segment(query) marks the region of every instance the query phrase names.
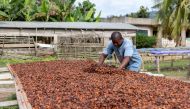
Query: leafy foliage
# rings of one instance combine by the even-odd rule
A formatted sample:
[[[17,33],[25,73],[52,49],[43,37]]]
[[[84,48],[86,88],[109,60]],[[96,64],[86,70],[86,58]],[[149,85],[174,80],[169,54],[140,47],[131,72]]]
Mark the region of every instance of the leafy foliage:
[[[96,11],[95,6],[96,5],[92,3],[88,0],[84,0],[82,3],[78,3],[78,5],[76,6],[74,5],[76,1],[77,0],[0,0],[0,21],[57,21],[55,22],[61,21],[65,21],[74,22],[78,21],[91,22],[96,22],[100,21],[100,17],[101,13],[100,11],[96,17],[95,15]]]
[[[148,8],[146,6],[146,8],[143,6],[141,6],[138,12],[125,15],[128,17],[139,18],[148,18],[149,16]]]
[[[181,31],[189,28],[190,20],[190,1],[188,0],[159,0],[154,7],[155,8],[159,9],[158,14],[158,21],[161,22],[161,26],[163,30],[163,34],[165,38],[172,39],[174,39],[178,45],[181,38]]]
[[[150,13],[148,8],[143,6],[140,6],[139,10],[136,12],[124,15],[126,17],[140,18],[148,18]],[[112,15],[107,18],[114,18],[123,17],[123,15],[118,16]]]
[[[137,49],[138,48],[153,48],[156,44],[156,37],[154,36],[148,36],[138,35],[136,38]]]

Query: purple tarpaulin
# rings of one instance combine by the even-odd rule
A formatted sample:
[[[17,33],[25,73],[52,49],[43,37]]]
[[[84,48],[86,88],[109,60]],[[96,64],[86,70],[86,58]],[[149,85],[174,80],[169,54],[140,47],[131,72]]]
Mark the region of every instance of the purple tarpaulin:
[[[170,50],[166,51],[168,50],[163,51],[157,50],[153,50],[149,52],[152,54],[190,54],[190,50],[172,50],[168,51]]]

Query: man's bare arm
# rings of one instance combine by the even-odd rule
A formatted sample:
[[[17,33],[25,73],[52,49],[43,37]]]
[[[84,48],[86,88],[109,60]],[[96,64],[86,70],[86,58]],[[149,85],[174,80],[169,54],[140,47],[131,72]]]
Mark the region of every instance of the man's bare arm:
[[[99,60],[98,65],[102,65],[103,64],[105,60],[108,55],[102,53],[99,58]]]
[[[128,56],[124,57],[124,58],[121,64],[118,68],[119,69],[124,69],[127,64],[129,63],[130,59],[130,58],[131,57]]]

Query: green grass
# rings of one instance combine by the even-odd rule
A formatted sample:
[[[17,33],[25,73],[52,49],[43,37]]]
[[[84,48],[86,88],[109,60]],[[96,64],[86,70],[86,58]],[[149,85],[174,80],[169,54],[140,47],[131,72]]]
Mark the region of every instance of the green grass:
[[[24,63],[29,62],[45,61],[57,60],[56,59],[58,58],[54,56],[49,56],[47,57],[33,57],[30,59],[25,60],[21,59],[0,59],[0,66],[6,66],[8,64]]]
[[[16,100],[17,98],[16,97],[16,93],[12,94],[11,96],[7,97],[7,101],[12,100]]]
[[[14,105],[16,106],[10,106],[4,107],[0,107],[0,109],[19,109],[18,105]],[[6,99],[6,101],[16,100],[16,94],[15,93],[13,94]]]
[[[16,106],[12,106],[4,107],[0,107],[0,109],[19,109],[18,105]]]
[[[189,59],[185,59],[183,60],[178,60],[174,61],[173,66],[172,68],[171,63],[171,61],[161,61],[160,64],[160,71],[161,69],[160,73],[165,75],[166,76],[172,76],[181,77],[185,77],[187,76],[188,68],[189,63],[190,65],[190,61]],[[153,73],[157,73],[156,67],[155,63],[147,63],[146,65],[145,63],[145,68],[147,71],[151,71]]]
[[[14,88],[16,86],[13,84],[9,85],[3,84],[1,86],[0,84],[0,88]]]

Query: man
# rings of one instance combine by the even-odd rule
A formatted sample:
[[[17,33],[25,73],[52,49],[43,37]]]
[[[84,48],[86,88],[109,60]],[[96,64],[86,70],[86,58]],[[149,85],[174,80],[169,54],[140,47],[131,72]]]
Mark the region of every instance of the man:
[[[132,41],[131,41],[128,39],[124,39],[121,34],[120,32],[113,32],[111,35],[111,40],[108,45],[103,51],[103,52],[100,56],[98,64],[100,67],[104,62],[104,61],[108,55],[112,54],[114,51],[118,59],[121,64],[120,65],[118,68],[119,69],[125,69],[136,72],[139,72],[140,70],[141,65],[142,61],[140,56],[136,49],[133,46]]]

